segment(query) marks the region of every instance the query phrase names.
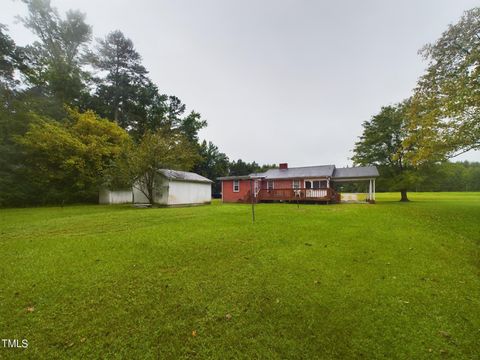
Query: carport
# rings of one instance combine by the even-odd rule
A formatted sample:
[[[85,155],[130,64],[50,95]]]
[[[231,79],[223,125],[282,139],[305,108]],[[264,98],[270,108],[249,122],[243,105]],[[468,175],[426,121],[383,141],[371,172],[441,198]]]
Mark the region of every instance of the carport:
[[[358,167],[336,168],[331,179],[333,185],[345,183],[368,183],[368,190],[366,193],[366,202],[373,203],[375,202],[375,181],[379,174],[377,168],[374,166],[369,166],[365,167]]]

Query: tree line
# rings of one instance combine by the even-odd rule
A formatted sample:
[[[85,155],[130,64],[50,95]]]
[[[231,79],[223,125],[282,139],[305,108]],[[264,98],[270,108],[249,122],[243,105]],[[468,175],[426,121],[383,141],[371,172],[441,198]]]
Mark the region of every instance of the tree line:
[[[197,111],[187,111],[187,106],[177,96],[164,94],[151,79],[133,42],[118,29],[94,41],[91,28],[82,12],[71,10],[62,15],[46,0],[22,0],[29,12],[19,21],[36,36],[37,40],[26,46],[18,46],[9,34],[6,26],[0,25],[0,206],[96,201],[99,187],[120,188],[130,187],[133,182],[141,182],[148,190],[147,197],[152,195],[152,179],[160,167],[193,171],[213,180],[224,175],[244,175],[265,170],[276,165],[260,165],[255,162],[232,161],[211,141],[199,141],[199,131],[207,126],[207,122]],[[440,181],[435,184],[425,185],[423,189],[462,190],[477,190],[477,164],[450,164],[445,161],[480,146],[480,85],[480,8],[475,8],[466,12],[457,24],[451,25],[435,43],[425,46],[420,52],[428,61],[427,71],[420,79],[411,97],[397,104],[383,107],[378,114],[363,123],[363,133],[355,146],[353,160],[356,165],[378,165],[382,174],[377,190],[401,191],[403,201],[407,199],[407,191],[416,189],[429,178],[453,178],[453,168],[464,175],[458,186]],[[221,191],[216,183],[214,192]]]
[[[382,107],[379,112],[363,124],[363,132],[355,146],[352,160],[359,165],[377,165],[381,170],[380,189],[400,191],[402,201],[408,201],[407,191],[417,188],[422,181],[431,181],[424,189],[453,190],[477,190],[479,186],[478,164],[455,164],[444,163],[467,151],[480,149],[480,7],[465,11],[458,22],[449,26],[435,43],[428,44],[421,49],[420,53],[428,63],[426,71],[419,79],[411,97],[396,104]],[[460,182],[456,186],[450,182],[456,180]],[[463,176],[463,172],[473,174]],[[445,177],[450,177],[447,184]]]
[[[232,161],[210,141],[199,141],[198,132],[207,126],[207,122],[197,111],[187,111],[187,106],[177,96],[163,94],[151,79],[133,42],[119,30],[112,31],[103,38],[93,41],[92,27],[86,22],[86,14],[71,9],[62,15],[52,6],[49,0],[22,0],[28,10],[27,16],[19,18],[22,24],[34,34],[37,40],[26,46],[18,46],[9,34],[6,25],[0,25],[0,206],[96,201],[99,187],[124,188],[137,181],[153,191],[148,185],[159,168],[194,171],[213,180],[219,176],[259,170],[263,168],[254,162]]]

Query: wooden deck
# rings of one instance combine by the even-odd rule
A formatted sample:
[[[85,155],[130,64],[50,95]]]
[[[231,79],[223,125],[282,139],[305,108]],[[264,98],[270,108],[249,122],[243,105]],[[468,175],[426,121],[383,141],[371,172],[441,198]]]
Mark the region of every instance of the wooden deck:
[[[328,203],[340,201],[340,195],[330,188],[309,189],[305,188],[294,189],[289,188],[285,189],[259,189],[254,199],[257,202],[283,201],[294,202],[324,202]]]

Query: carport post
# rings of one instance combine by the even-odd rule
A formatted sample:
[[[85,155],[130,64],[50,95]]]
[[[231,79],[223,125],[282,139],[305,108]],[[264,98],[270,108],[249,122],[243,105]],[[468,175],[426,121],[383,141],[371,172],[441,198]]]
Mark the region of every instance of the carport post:
[[[374,202],[376,200],[375,195],[376,190],[375,187],[375,181],[377,180],[373,179],[373,198]]]
[[[369,182],[369,195],[368,200],[371,201],[372,199],[372,179],[370,179]]]

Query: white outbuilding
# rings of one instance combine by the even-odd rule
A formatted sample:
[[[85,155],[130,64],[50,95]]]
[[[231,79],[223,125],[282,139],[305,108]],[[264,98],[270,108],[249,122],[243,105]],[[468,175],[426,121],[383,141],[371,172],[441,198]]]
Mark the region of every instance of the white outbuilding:
[[[159,169],[158,176],[155,182],[154,203],[159,205],[174,206],[182,206],[208,204],[211,203],[212,187],[212,181],[196,173],[166,169]],[[141,190],[140,185],[137,184],[133,186],[133,202],[136,204],[145,204],[150,202]]]
[[[132,189],[117,190],[113,190],[102,188],[99,192],[99,204],[127,204],[133,202],[133,194]]]

